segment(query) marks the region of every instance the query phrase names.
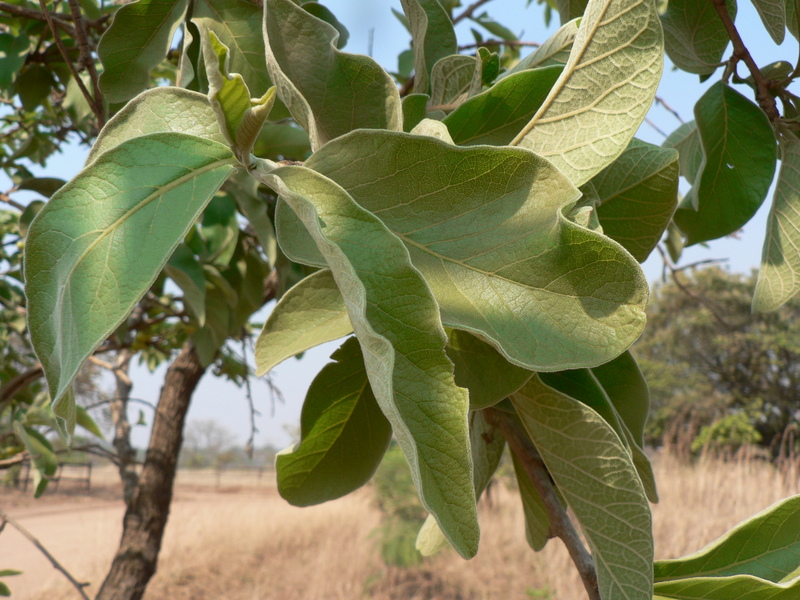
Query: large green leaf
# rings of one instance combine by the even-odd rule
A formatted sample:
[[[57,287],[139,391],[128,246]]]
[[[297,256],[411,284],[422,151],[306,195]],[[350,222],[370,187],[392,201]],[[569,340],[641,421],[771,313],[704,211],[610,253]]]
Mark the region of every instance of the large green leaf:
[[[579,27],[580,19],[578,18],[567,22],[563,25],[537,49],[509,70],[508,74],[514,73],[531,68],[558,65],[563,66],[568,62],[571,49]]]
[[[649,109],[658,87],[663,66],[663,35],[654,0],[590,0],[582,19],[564,70],[537,113],[510,144],[530,149],[551,160],[576,186],[580,186],[610,164],[625,150]]]
[[[367,482],[378,467],[392,437],[392,428],[378,406],[369,384],[360,346],[354,337],[344,343],[331,357],[334,361],[323,368],[314,379],[305,398],[301,415],[301,438],[299,444],[288,452],[279,454],[276,461],[278,489],[282,497],[295,506],[309,506],[344,496]]]
[[[780,44],[784,41],[786,26],[786,13],[785,0],[752,0],[755,7],[766,29],[776,44]]]
[[[733,599],[740,600],[796,600],[800,594],[800,579],[784,584],[777,584],[747,575],[738,575],[726,577],[700,577],[660,582],[655,585],[655,591],[654,600],[729,600]]]
[[[26,59],[31,48],[31,41],[29,37],[23,34],[16,36],[3,31],[0,35],[0,94],[7,95],[14,89],[14,84],[20,69],[25,65]]]
[[[195,257],[193,252],[184,244],[180,244],[175,250],[165,267],[165,274],[171,278],[181,289],[184,295],[184,302],[190,313],[194,315],[201,327],[205,324],[206,311],[205,307],[206,287],[206,278],[202,267]]]
[[[723,53],[730,40],[723,23],[716,11],[713,3],[706,0],[671,0],[661,18],[664,29],[664,43],[667,54],[674,64],[682,70],[702,75],[711,75],[720,65]],[[728,0],[728,11],[734,19],[736,14],[736,0]]]
[[[307,168],[291,166],[268,172],[257,170],[258,177],[273,188],[296,213],[310,233],[328,264],[345,301],[351,322],[363,349],[371,387],[382,410],[389,420],[409,464],[423,504],[435,517],[451,544],[465,557],[473,556],[477,551],[479,537],[467,423],[468,393],[455,385],[452,365],[445,353],[446,338],[435,299],[424,279],[411,263],[406,248],[376,217],[356,204],[346,191],[327,178]]]
[[[650,396],[648,386],[640,369],[631,352],[627,351],[608,363],[592,368],[592,373],[603,388],[623,422],[626,424],[640,448],[644,446],[644,432],[650,406]]]
[[[155,279],[169,257],[213,195],[233,170],[233,158],[227,147],[212,141],[177,133],[160,133],[132,139],[103,154],[54,195],[31,225],[26,244],[26,292],[28,299],[28,319],[33,345],[44,368],[55,410],[85,360],[127,316]]]
[[[539,109],[563,69],[558,66],[522,71],[508,76],[495,83],[491,88],[465,102],[442,120],[448,128],[455,143],[461,145],[489,144],[503,146],[508,144]]]
[[[314,150],[327,141],[355,129],[366,128],[402,130],[402,112],[398,89],[390,76],[370,57],[342,52],[335,47],[338,33],[334,27],[308,13],[291,0],[266,0],[265,5],[264,31],[268,42],[266,50],[267,64],[280,96],[295,118],[308,133]]]
[[[265,57],[265,46],[261,24],[261,16],[262,10],[259,3],[242,0],[194,0],[192,18],[201,32],[206,35],[211,31],[230,51],[229,72],[241,74],[253,97],[262,97],[272,85],[267,71]]]
[[[646,260],[661,238],[677,206],[678,194],[678,152],[656,146],[634,139],[616,161],[592,179],[601,203],[597,210],[599,220],[605,234],[620,243],[640,262]]]
[[[490,483],[501,461],[505,448],[505,438],[485,421],[480,411],[472,411],[469,418],[470,432],[470,441],[473,464],[473,475],[475,486],[476,500],[479,499]],[[416,543],[417,549],[425,556],[433,555],[448,542],[432,515],[429,515],[419,532]]]
[[[469,390],[470,404],[471,410],[477,410],[496,404],[520,388],[532,375],[531,371],[515,366],[503,358],[492,346],[473,335],[464,331],[451,329],[448,333],[447,354],[454,364],[456,384]]]
[[[430,89],[430,78],[434,65],[441,59],[447,56],[457,54],[457,41],[455,32],[449,16],[438,0],[400,0],[409,24],[413,42],[414,58],[414,93],[428,93]]]
[[[256,374],[262,376],[284,360],[325,342],[341,338],[352,332],[352,328],[342,296],[330,270],[324,269],[303,279],[289,290],[281,299],[270,314],[256,342],[255,348]]]
[[[605,419],[585,404],[544,384],[535,374],[524,388],[510,397],[525,427],[558,487],[572,509],[589,543],[595,562],[600,594],[603,600],[638,600],[651,598],[653,586],[653,553],[652,520],[645,493],[625,445]]]
[[[695,554],[677,559],[655,562],[655,581],[663,581],[695,577],[723,577],[737,575],[749,575],[777,583],[783,581],[800,567],[800,496],[794,496],[772,506],[730,530],[722,537]]]
[[[441,58],[434,66],[431,73],[431,90],[430,105],[438,106],[447,111],[460,104],[469,97],[480,91],[482,84],[481,76],[482,70],[482,63],[480,59],[473,56],[454,55]]]
[[[702,145],[695,120],[684,123],[668,136],[661,146],[676,149],[679,153],[679,167],[680,175],[684,177],[690,184],[694,184],[695,179],[700,172],[703,162],[704,155]]]
[[[113,103],[125,102],[150,86],[150,71],[164,60],[175,32],[186,13],[189,0],[139,0],[121,7],[116,13],[113,22],[103,36],[97,48],[98,55],[103,65],[103,70],[99,82],[106,101]]]
[[[704,159],[690,193],[690,202],[697,207],[696,211],[690,207],[677,209],[673,220],[687,236],[688,245],[719,238],[734,232],[748,222],[762,204],[772,181],[776,165],[775,140],[769,120],[760,108],[726,84],[718,81],[703,95],[695,106],[696,123],[704,152]]]
[[[621,353],[638,337],[644,324],[643,308],[647,297],[647,285],[635,260],[612,240],[570,222],[563,214],[580,194],[549,162],[519,148],[457,147],[432,138],[401,133],[356,131],[327,144],[311,157],[306,165],[331,178],[351,193],[356,202],[379,217],[393,233],[404,241],[415,266],[421,270],[439,302],[444,323],[452,327],[479,333],[513,363],[534,370],[552,370],[601,364]],[[277,218],[281,245],[296,259],[314,261],[314,254],[306,252],[285,206]]]
[[[760,267],[752,304],[754,311],[769,311],[777,309],[796,294],[800,286],[800,140],[783,136],[780,143],[781,153],[781,165],[768,222]]]
[[[101,131],[87,158],[87,165],[104,152],[130,139],[154,133],[169,132],[183,133],[226,144],[225,138],[221,132],[217,123],[214,111],[205,95],[174,87],[158,87],[144,92],[130,102],[111,119],[107,123]]]

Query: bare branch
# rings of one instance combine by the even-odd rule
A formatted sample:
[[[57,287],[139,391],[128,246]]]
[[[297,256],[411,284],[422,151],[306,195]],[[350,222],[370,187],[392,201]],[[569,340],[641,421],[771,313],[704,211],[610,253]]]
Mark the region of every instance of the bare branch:
[[[461,14],[455,17],[452,21],[454,25],[465,19],[472,18],[475,11],[483,5],[487,3],[492,0],[478,0],[472,4],[465,9]]]
[[[678,112],[663,100],[664,99],[657,95],[655,97],[655,103],[659,104],[674,116],[679,122],[684,123],[685,121]]]
[[[26,209],[26,206],[19,203],[12,199],[8,194],[0,192],[0,201],[5,203],[13,207],[22,212]]]
[[[39,549],[42,554],[48,559],[52,566],[63,574],[75,588],[84,600],[90,600],[83,588],[89,584],[79,582],[60,564],[37,538],[12,518],[0,508],[0,519],[14,527],[18,531]]]
[[[501,431],[514,454],[520,460],[544,504],[550,523],[550,529],[552,536],[560,538],[565,545],[579,573],[590,600],[601,600],[598,586],[597,575],[593,559],[584,546],[577,531],[557,495],[548,471],[537,451],[526,434],[511,415],[495,408],[487,408],[482,410],[487,422]]]
[[[49,22],[45,13],[31,9],[0,1],[0,12],[4,12],[15,16],[47,22]],[[69,23],[65,21],[62,15],[51,15],[53,23],[65,32],[71,36],[75,36],[75,30]]]
[[[102,95],[99,85],[99,76],[96,69],[93,53],[88,40],[84,19],[80,9],[79,0],[68,0],[72,16],[75,29],[75,38],[78,44],[80,50],[79,61],[79,65],[86,68],[89,73],[93,88],[94,107],[98,122],[98,127],[102,128],[105,123],[105,109]]]
[[[458,46],[458,51],[460,51],[482,47],[491,46],[500,46],[502,45],[516,47],[532,47],[537,48],[542,45],[538,42],[518,40],[502,40],[490,39],[482,42]]]

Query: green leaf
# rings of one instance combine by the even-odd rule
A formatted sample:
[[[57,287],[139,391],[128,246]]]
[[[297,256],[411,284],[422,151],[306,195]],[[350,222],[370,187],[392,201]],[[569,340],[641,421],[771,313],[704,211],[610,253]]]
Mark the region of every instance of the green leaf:
[[[525,387],[511,397],[518,414],[559,489],[572,509],[590,546],[596,567],[600,596],[605,600],[652,598],[653,586],[653,553],[652,520],[645,493],[625,445],[603,417],[586,405],[544,384],[535,374]]]
[[[580,17],[567,22],[563,25],[537,49],[508,71],[509,75],[520,71],[538,67],[557,65],[564,66],[568,61],[572,46],[580,24]]]
[[[59,178],[49,177],[42,177],[40,178],[31,178],[25,179],[18,184],[17,186],[19,190],[28,190],[36,192],[45,197],[49,198],[67,182]]]
[[[239,233],[236,203],[230,195],[223,193],[219,193],[212,198],[203,214],[200,229],[200,236],[204,243],[202,257],[203,262],[216,264],[223,267],[228,265],[235,251]]]
[[[703,95],[695,106],[695,118],[704,152],[704,159],[690,194],[696,197],[697,211],[681,207],[675,212],[674,221],[687,236],[687,246],[714,239],[733,233],[749,221],[763,202],[773,178],[776,160],[774,135],[768,119],[761,109],[738,92],[719,81]]]
[[[213,31],[209,31],[207,35],[203,36],[202,46],[207,75],[209,82],[209,101],[216,114],[220,128],[232,150],[241,164],[248,167],[251,163],[251,153],[262,128],[268,117],[275,100],[275,88],[271,87],[261,98],[251,98],[249,88],[240,74],[236,73],[230,74],[230,51],[219,39]]]
[[[19,218],[19,232],[22,237],[26,237],[31,223],[45,205],[44,201],[36,200],[29,203]]]
[[[560,66],[526,70],[508,76],[500,80],[487,90],[463,103],[443,120],[449,129],[455,143],[462,145],[485,144],[503,146],[510,142],[539,109],[562,71]]]
[[[800,579],[784,584],[777,584],[747,575],[737,575],[726,577],[700,577],[661,582],[656,584],[654,600],[729,600],[733,598],[737,600],[795,600],[800,592]]]
[[[516,41],[518,38],[511,30],[491,18],[488,14],[484,12],[476,17],[469,16],[472,21],[480,25],[488,31],[503,40],[510,41]]]
[[[333,26],[339,34],[336,44],[337,49],[341,49],[346,46],[349,36],[349,32],[346,28],[326,6],[314,1],[307,1],[302,4],[302,8],[311,14]]]
[[[103,434],[97,424],[88,412],[84,406],[76,406],[76,424],[79,425],[83,428],[99,438],[104,439]]]
[[[661,238],[677,207],[678,191],[678,152],[649,144],[634,139],[616,161],[591,180],[602,202],[596,211],[605,234],[621,244],[640,262],[646,260]]]
[[[4,582],[0,581],[0,596],[7,597],[11,596],[11,591],[10,589]]]
[[[32,64],[26,66],[20,73],[16,81],[16,89],[23,107],[27,111],[33,111],[47,100],[50,95],[52,88],[56,83],[51,70],[46,66],[38,64]]]
[[[501,461],[505,448],[505,438],[485,421],[480,411],[472,411],[469,417],[471,454],[473,462],[473,477],[475,484],[476,502],[490,483]],[[432,515],[429,515],[420,530],[416,542],[416,547],[423,556],[430,556],[434,554],[447,544],[447,540]]]
[[[753,299],[752,307],[754,312],[763,312],[776,310],[796,294],[800,287],[800,254],[797,250],[800,245],[800,141],[793,137],[782,136],[780,142],[781,164],[773,201],[768,220],[767,231],[764,243],[760,268]]]
[[[33,469],[34,497],[38,498],[43,494],[49,482],[49,478],[55,474],[58,468],[58,460],[49,441],[39,432],[31,427],[23,426],[21,422],[15,420],[12,427],[15,434],[22,442],[31,458]]]
[[[176,133],[162,133],[132,139],[103,154],[55,194],[33,222],[27,238],[25,272],[29,327],[34,348],[45,372],[55,409],[83,363],[94,350],[127,316],[155,279],[167,260],[216,191],[232,171],[233,157],[227,148],[215,142]]]
[[[798,16],[799,4],[798,0],[785,0],[786,27],[795,38],[796,39],[800,39],[800,33],[798,30]]]
[[[311,152],[310,142],[307,132],[292,123],[272,123],[266,122],[263,127],[254,147],[253,152],[257,157],[275,160],[305,160]]]
[[[279,454],[276,461],[278,488],[280,495],[291,504],[298,506],[309,506],[344,496],[366,483],[377,469],[392,437],[392,428],[380,409],[369,384],[360,346],[355,338],[349,338],[331,357],[334,361],[323,368],[314,379],[305,398],[301,415],[301,441],[290,452]]]
[[[111,119],[107,123],[100,133],[87,158],[87,166],[103,153],[130,139],[156,133],[169,132],[182,133],[214,141],[223,144],[227,143],[217,124],[215,113],[205,95],[173,87],[158,87],[144,92],[130,102]]]
[[[660,80],[663,66],[663,35],[654,0],[590,0],[582,19],[564,70],[537,113],[510,144],[530,149],[553,162],[576,186],[580,186],[614,161],[626,148],[650,108]]]
[[[353,331],[343,298],[330,270],[324,269],[303,279],[289,290],[280,300],[270,314],[256,342],[255,348],[256,372],[257,376],[262,376],[284,360],[320,344],[346,336]]]
[[[243,170],[239,170],[226,183],[226,189],[235,199],[241,213],[246,217],[255,233],[259,243],[271,266],[275,266],[278,254],[277,240],[272,222],[268,214],[267,202],[258,195],[259,182],[248,173]]]
[[[25,34],[15,36],[10,33],[0,33],[0,95],[7,97],[13,89],[14,83],[20,70],[25,64],[31,45],[30,38]]]
[[[544,548],[550,536],[550,520],[543,502],[524,467],[515,454],[511,453],[514,470],[517,481],[525,519],[526,535],[527,542],[533,550],[538,552]]]
[[[403,121],[403,130],[409,132],[421,122],[426,117],[428,100],[431,98],[426,94],[409,94],[402,99]]]
[[[711,75],[720,65],[723,53],[730,40],[723,23],[716,11],[714,4],[705,0],[670,0],[665,13],[660,17],[664,30],[664,42],[667,55],[675,65],[682,70],[701,75]],[[727,0],[728,11],[734,20],[736,14],[736,0]]]
[[[786,24],[786,13],[785,0],[752,0],[765,28],[775,43],[779,45],[783,42],[785,36]]]
[[[206,320],[204,326],[196,330],[192,337],[202,365],[206,367],[213,363],[217,356],[218,351],[232,333],[231,328],[231,304],[229,296],[223,288],[218,285],[213,285],[206,288]],[[215,282],[224,284],[222,278],[218,277]]]
[[[442,58],[458,53],[456,35],[449,15],[437,0],[401,0],[405,15],[408,20],[413,42],[414,58],[414,93],[430,93],[430,78],[434,65]]]
[[[366,56],[341,52],[336,47],[338,33],[334,27],[310,14],[290,0],[266,0],[264,30],[268,41],[266,54],[269,71],[277,87],[279,95],[297,121],[308,132],[313,150],[332,139],[358,128],[402,130],[402,112],[398,89],[391,78],[375,61]]]
[[[582,17],[587,10],[587,0],[555,0],[555,4],[560,16],[561,24],[563,25],[572,20]]]
[[[17,575],[22,574],[22,571],[11,569],[2,569],[4,570],[0,570],[0,577],[5,577]]]
[[[206,278],[202,267],[189,247],[184,244],[179,244],[173,253],[165,267],[165,274],[173,280],[184,293],[184,303],[190,313],[194,316],[201,327],[205,324],[206,310],[205,304],[206,290]]]
[[[482,70],[482,62],[474,56],[452,55],[440,59],[433,67],[431,74],[431,94],[430,105],[435,106],[448,106],[447,111],[460,104],[470,96],[480,91],[482,84],[481,74]]]
[[[373,391],[382,410],[389,420],[408,462],[423,504],[434,515],[451,544],[465,557],[475,556],[479,538],[467,425],[468,393],[454,384],[452,364],[444,352],[446,339],[436,302],[425,281],[409,260],[406,248],[376,217],[362,208],[341,187],[306,167],[281,167],[269,174],[256,172],[263,182],[273,187],[298,215],[325,257],[345,300],[350,320],[365,353],[366,366]]]
[[[305,164],[347,189],[359,205],[379,216],[389,229],[404,241],[415,267],[421,270],[438,301],[445,325],[478,333],[514,364],[534,370],[555,370],[604,363],[622,352],[637,338],[643,326],[647,285],[635,260],[614,241],[569,222],[563,214],[580,194],[550,163],[523,149],[486,147],[456,147],[432,138],[399,133],[358,131],[331,142],[314,154]],[[303,242],[289,252],[289,244],[300,239],[286,208],[278,205],[278,237],[286,253],[313,263],[313,254],[304,255]],[[609,279],[619,283],[609,288]]]
[[[748,575],[777,583],[783,581],[787,575],[794,573],[800,565],[800,496],[795,496],[778,503],[736,526],[720,538],[695,554],[677,559],[657,561],[655,565],[655,580],[660,581],[699,577],[727,577],[737,575]]]
[[[592,373],[601,385],[619,415],[632,434],[635,441],[640,447],[644,447],[644,432],[650,406],[650,396],[648,387],[643,375],[631,352],[627,351],[611,361],[602,365],[592,368]]]
[[[662,145],[665,148],[673,148],[679,151],[679,167],[680,175],[684,177],[690,184],[693,184],[702,167],[704,155],[703,148],[695,121],[691,121],[681,125],[681,126],[669,135]]]
[[[230,51],[229,72],[240,74],[246,82],[252,96],[258,98],[262,97],[272,85],[266,66],[265,45],[261,24],[261,16],[262,10],[260,4],[246,0],[194,0],[192,19],[202,34],[214,33],[217,37]]]
[[[448,333],[447,355],[454,364],[456,384],[469,390],[470,410],[477,410],[496,404],[520,388],[533,375],[530,371],[516,366],[508,362],[490,345],[470,333],[451,329]]]
[[[189,0],[139,0],[121,7],[116,13],[113,21],[98,44],[97,53],[103,65],[103,70],[99,81],[105,100],[111,103],[120,103],[128,100],[150,86],[150,71],[164,60],[175,32],[186,13]]]

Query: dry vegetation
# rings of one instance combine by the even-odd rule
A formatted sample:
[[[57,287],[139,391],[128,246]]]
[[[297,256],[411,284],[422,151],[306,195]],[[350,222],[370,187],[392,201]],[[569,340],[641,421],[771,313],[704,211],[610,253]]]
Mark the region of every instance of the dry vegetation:
[[[580,599],[585,596],[564,550],[556,539],[541,554],[533,554],[525,543],[521,510],[512,492],[498,488],[491,505],[481,504],[483,535],[480,554],[467,563],[450,550],[411,569],[387,568],[381,563],[374,533],[380,519],[368,488],[342,500],[307,509],[291,508],[273,493],[210,494],[191,496],[177,503],[173,511],[158,572],[144,597],[149,600],[229,599],[236,600],[330,600],[364,598],[387,600],[476,600],[505,598]],[[692,552],[719,536],[731,526],[775,502],[797,492],[797,478],[783,475],[762,461],[741,459],[726,462],[704,459],[691,467],[663,455],[654,461],[662,502],[653,508],[657,557],[666,558]],[[109,559],[88,566],[78,576],[98,583]],[[46,600],[76,597],[74,592],[62,586],[32,596]],[[96,529],[82,532],[85,545],[110,532]],[[118,533],[112,532],[112,547]]]

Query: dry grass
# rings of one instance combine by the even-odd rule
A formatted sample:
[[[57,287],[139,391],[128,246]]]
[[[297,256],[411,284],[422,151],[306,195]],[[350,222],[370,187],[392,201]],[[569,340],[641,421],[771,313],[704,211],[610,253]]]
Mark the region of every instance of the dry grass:
[[[273,494],[221,495],[177,503],[172,514],[159,569],[145,596],[147,600],[198,600],[223,598],[233,600],[331,600],[365,598],[380,600],[483,600],[503,598],[580,599],[586,597],[561,544],[554,539],[541,554],[531,553],[524,539],[522,513],[514,493],[501,489],[495,494],[493,506],[481,505],[482,537],[481,550],[475,559],[465,562],[450,550],[411,569],[386,568],[380,561],[373,533],[380,519],[367,489],[339,501],[308,509],[291,508]],[[661,503],[653,508],[657,557],[669,558],[695,551],[738,522],[797,491],[797,478],[789,482],[765,462],[742,459],[726,462],[704,459],[690,467],[670,457],[658,457],[654,464],[660,487]],[[47,600],[75,597],[62,587],[35,596]],[[100,561],[89,578],[98,582],[108,561]]]

